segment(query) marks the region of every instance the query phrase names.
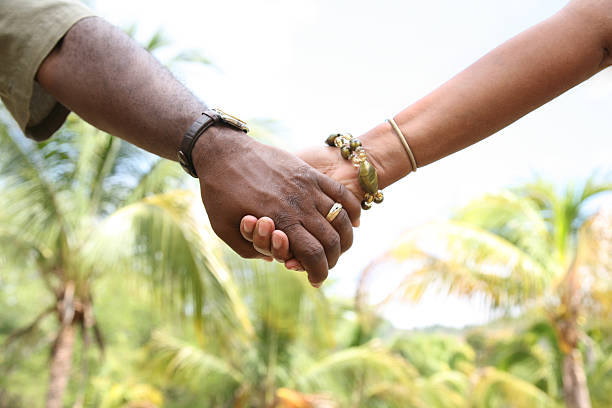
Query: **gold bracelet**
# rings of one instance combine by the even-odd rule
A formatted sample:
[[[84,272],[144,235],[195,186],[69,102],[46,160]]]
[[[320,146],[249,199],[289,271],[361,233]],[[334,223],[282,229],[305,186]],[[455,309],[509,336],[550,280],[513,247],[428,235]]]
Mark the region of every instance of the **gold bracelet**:
[[[361,141],[348,134],[332,134],[326,139],[326,143],[330,146],[334,147],[339,147],[343,158],[351,161],[354,166],[358,168],[358,179],[361,186],[365,192],[364,198],[361,203],[362,209],[367,210],[371,208],[373,202],[378,204],[383,202],[384,197],[382,191],[378,189],[378,179],[376,170],[367,159],[366,152],[362,145]]]
[[[389,119],[386,120],[391,126],[396,133],[398,137],[403,145],[409,157],[410,162],[413,173],[417,171],[417,166],[415,158],[409,146],[405,137],[400,129],[395,122],[393,118]]]

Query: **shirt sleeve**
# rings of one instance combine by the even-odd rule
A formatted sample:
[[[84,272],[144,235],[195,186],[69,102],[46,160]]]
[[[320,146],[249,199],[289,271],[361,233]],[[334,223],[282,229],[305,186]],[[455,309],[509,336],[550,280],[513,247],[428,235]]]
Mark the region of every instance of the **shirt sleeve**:
[[[74,24],[86,17],[94,15],[89,9],[77,1],[67,0],[0,0],[0,96],[4,104],[26,135],[36,140],[45,140],[61,127],[69,111],[42,88],[35,80],[35,76],[42,62]]]

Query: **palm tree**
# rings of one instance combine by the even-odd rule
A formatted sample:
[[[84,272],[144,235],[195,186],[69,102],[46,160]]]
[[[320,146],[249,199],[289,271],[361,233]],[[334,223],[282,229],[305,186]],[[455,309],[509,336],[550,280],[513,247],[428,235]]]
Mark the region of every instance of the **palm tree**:
[[[401,334],[393,342],[391,348],[394,352],[399,354],[418,370],[418,392],[428,407],[447,408],[470,407],[488,407],[507,406],[531,408],[536,406],[543,407],[557,407],[556,399],[536,386],[539,376],[523,376],[523,368],[533,368],[531,360],[526,358],[520,361],[514,361],[512,365],[500,363],[499,359],[506,361],[511,360],[508,356],[514,348],[495,338],[495,329],[488,327],[478,328],[478,334],[482,329],[487,344],[474,340],[474,346],[464,338],[463,334],[453,334],[442,332],[421,332]],[[548,360],[543,360],[544,366],[535,371],[549,373],[551,367]],[[503,334],[506,339],[508,332],[508,325],[504,324]],[[493,354],[485,359],[480,358],[479,354]],[[518,340],[524,338],[520,334],[512,336]],[[469,333],[468,339],[475,337],[477,333]],[[526,357],[517,351],[514,356]],[[543,362],[538,358],[536,363]]]
[[[0,141],[3,153],[0,163],[0,238],[2,255],[24,269],[35,270],[54,300],[26,327],[9,336],[7,343],[38,326],[47,317],[53,316],[59,328],[52,344],[47,407],[60,407],[69,378],[76,336],[79,329],[84,351],[94,342],[103,350],[103,337],[95,319],[94,303],[95,281],[102,274],[139,273],[166,294],[181,294],[173,304],[190,306],[197,321],[202,322],[205,296],[209,308],[216,304],[220,312],[225,306],[224,299],[232,298],[232,280],[217,267],[218,262],[205,245],[206,236],[192,207],[198,196],[189,190],[175,190],[183,185],[183,175],[174,163],[156,158],[72,118],[67,127],[50,142],[35,144],[13,135],[4,127],[0,128]],[[85,388],[87,375],[87,359],[83,358],[81,385]],[[167,296],[169,305],[175,297]],[[82,394],[76,399],[82,401]]]
[[[567,406],[573,408],[586,408],[591,406],[584,365],[580,347],[587,339],[583,326],[587,317],[603,316],[610,311],[610,302],[601,300],[612,298],[611,275],[611,258],[610,215],[602,210],[594,213],[589,205],[592,198],[612,189],[612,183],[598,183],[592,178],[579,186],[570,186],[560,193],[549,183],[539,181],[499,194],[484,196],[461,209],[452,220],[428,225],[407,232],[387,254],[372,264],[363,274],[357,298],[363,298],[368,279],[377,264],[390,259],[406,263],[408,271],[402,282],[386,301],[396,298],[417,302],[426,291],[436,291],[465,297],[484,296],[493,308],[505,310],[523,310],[538,306],[543,307],[555,332],[559,350],[563,353],[562,370],[563,395]]]
[[[198,324],[202,323],[204,296],[213,304],[234,298],[231,278],[227,275],[220,275],[216,255],[207,250],[204,241],[208,239],[202,218],[192,209],[198,197],[190,191],[177,189],[186,187],[183,174],[174,163],[157,158],[105,133],[98,131],[72,115],[61,132],[50,141],[38,145],[30,143],[0,123],[0,142],[3,154],[0,160],[0,227],[1,255],[19,267],[34,269],[55,300],[29,324],[8,336],[7,345],[19,336],[32,331],[48,316],[54,315],[59,327],[52,346],[48,391],[45,405],[50,408],[60,407],[69,378],[77,328],[80,331],[83,347],[80,388],[74,407],[82,407],[88,372],[86,352],[93,340],[102,351],[104,346],[102,333],[95,320],[93,296],[96,277],[104,273],[139,273],[168,295],[180,294],[178,303],[173,296],[166,296],[166,303],[174,303],[181,308],[189,305]],[[191,50],[177,54],[168,61],[170,67],[183,62],[210,64],[199,52]],[[155,52],[169,44],[160,29],[143,45],[148,51]],[[126,30],[132,36],[136,30],[134,26]],[[219,304],[219,311],[226,306]]]
[[[320,291],[311,289],[303,275],[287,271],[280,265],[248,262],[232,258],[229,262],[240,290],[240,296],[247,306],[249,320],[254,330],[250,335],[234,330],[204,331],[200,341],[179,340],[166,331],[160,331],[154,335],[150,345],[150,357],[156,370],[174,386],[187,387],[200,405],[215,406],[286,408],[322,408],[374,406],[368,402],[390,396],[383,390],[393,387],[404,389],[403,394],[393,394],[395,404],[384,405],[390,407],[418,407],[416,394],[411,392],[415,371],[404,359],[391,353],[379,340],[352,347],[344,343],[351,340],[351,324],[341,314],[341,310],[329,302]]]

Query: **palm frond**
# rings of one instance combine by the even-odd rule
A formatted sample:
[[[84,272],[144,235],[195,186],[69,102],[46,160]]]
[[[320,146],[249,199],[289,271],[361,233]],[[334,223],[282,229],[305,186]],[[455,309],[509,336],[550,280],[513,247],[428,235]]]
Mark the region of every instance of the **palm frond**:
[[[606,407],[612,405],[612,355],[608,355],[597,363],[596,367],[590,372],[588,378],[589,388],[595,407]]]
[[[298,380],[302,388],[314,390],[323,390],[336,380],[342,382],[343,377],[347,377],[348,373],[358,374],[362,372],[367,372],[369,377],[376,381],[391,378],[396,384],[411,388],[418,374],[415,369],[402,358],[392,354],[378,342],[372,342],[362,346],[349,348],[335,352],[317,361],[308,368],[302,371],[302,375]]]
[[[194,193],[189,191],[175,191],[147,197],[120,209],[106,219],[96,230],[82,250],[81,268],[98,270],[102,268],[121,271],[128,267],[148,278],[161,294],[166,294],[164,303],[170,305],[176,302],[176,293],[180,294],[181,308],[187,307],[187,313],[193,315],[198,323],[202,323],[203,316],[214,313],[217,318],[205,320],[219,322],[219,317],[225,317],[224,324],[236,324],[236,333],[252,333],[252,326],[246,315],[246,308],[237,294],[238,290],[229,273],[218,260],[215,251],[219,242],[205,235],[202,220],[192,208],[197,199]]]
[[[399,287],[389,296],[388,301],[396,297],[412,301],[418,301],[429,288],[440,292],[462,296],[482,295],[491,302],[494,307],[508,308],[536,298],[544,293],[551,278],[550,273],[531,257],[513,244],[494,234],[474,226],[455,222],[430,224],[406,233],[390,251],[390,256],[400,262],[409,261],[409,270]]]
[[[551,256],[553,241],[549,228],[538,207],[537,203],[521,196],[511,191],[505,191],[501,193],[486,195],[471,202],[456,213],[453,220],[478,227],[498,235],[527,253],[534,259],[544,266],[550,265],[553,260]]]
[[[177,63],[195,63],[200,64],[206,66],[211,66],[212,64],[211,60],[206,57],[200,50],[194,49],[190,49],[192,50],[187,50],[180,53],[173,57],[169,63],[170,66]]]
[[[422,379],[419,385],[419,392],[423,399],[427,402],[426,406],[430,406],[440,408],[446,408],[469,407],[470,383],[470,377],[464,373],[451,370],[438,372],[426,379]]]
[[[52,185],[45,175],[53,172],[53,168],[46,168],[39,162],[42,160],[30,142],[18,142],[2,127],[0,131],[0,141],[3,153],[0,163],[0,184],[2,188],[0,199],[1,217],[5,220],[10,220],[10,225],[19,229],[33,241],[46,242],[49,246],[51,242],[66,242],[69,227],[66,221],[61,195]],[[33,238],[38,235],[38,239]]]
[[[545,408],[555,408],[560,406],[555,400],[533,385],[512,375],[491,367],[487,367],[476,372],[474,376],[475,385],[472,392],[472,402],[473,406],[500,406],[497,404],[504,404],[511,403],[513,407],[524,408],[540,407]]]
[[[279,263],[266,263],[259,261],[246,261],[234,255],[225,258],[240,289],[240,295],[249,312],[252,322],[259,322],[255,329],[258,335],[265,336],[274,333],[278,341],[292,343],[298,341],[303,341],[313,347],[331,346],[334,340],[333,335],[331,310],[330,305],[322,292],[312,288],[307,281],[305,274],[288,271]]]
[[[144,198],[147,196],[157,194],[180,187],[181,181],[184,180],[185,173],[177,163],[164,159],[156,159],[147,172],[142,172],[139,179],[136,182],[129,195],[125,200],[125,204],[129,204]]]
[[[80,187],[87,187],[90,196],[82,198],[87,201],[86,206],[92,214],[99,214],[99,206],[105,190],[105,181],[113,169],[115,161],[118,155],[121,143],[120,139],[115,138],[102,132],[95,132],[91,137],[87,144],[88,149],[82,149],[79,156],[79,162],[77,168],[77,175]],[[89,179],[82,179],[89,172]],[[84,135],[79,135],[82,140]],[[95,138],[99,140],[91,140]]]
[[[227,386],[237,386],[243,383],[245,379],[242,373],[231,366],[223,359],[208,353],[200,348],[174,338],[158,331],[153,334],[149,347],[149,351],[153,361],[153,364],[162,368],[168,376],[172,377],[174,381],[179,381],[183,380],[201,384],[206,382],[210,382],[212,376],[216,377],[218,382],[225,382]]]
[[[150,52],[154,52],[170,44],[169,40],[163,29],[158,29],[149,39],[143,46],[146,50]]]

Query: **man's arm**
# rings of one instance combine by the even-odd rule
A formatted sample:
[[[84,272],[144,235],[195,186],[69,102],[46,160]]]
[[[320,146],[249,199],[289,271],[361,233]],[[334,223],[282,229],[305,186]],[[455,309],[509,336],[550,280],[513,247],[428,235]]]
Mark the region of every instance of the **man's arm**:
[[[162,157],[174,160],[183,134],[206,107],[203,103],[193,96],[191,92],[175,79],[155,58],[119,29],[97,17],[82,19],[76,24],[43,62],[38,71],[36,79],[46,90],[65,106],[96,127],[128,141]]]
[[[212,126],[198,140],[193,151],[193,161],[200,180],[203,201],[215,232],[244,258],[260,256],[239,234],[239,220],[244,214],[271,215],[277,225],[295,242],[293,252],[306,268],[312,284],[320,284],[343,251],[352,244],[352,230],[349,215],[355,220],[359,217],[360,208],[359,201],[341,185],[318,172],[299,159],[281,150],[260,144],[239,131],[225,126]],[[37,80],[41,86],[61,103],[95,126],[163,157],[175,159],[182,136],[206,107],[147,52],[120,30],[98,17],[84,19],[75,24],[38,69]],[[341,202],[346,210],[331,225],[324,217],[335,201]]]

